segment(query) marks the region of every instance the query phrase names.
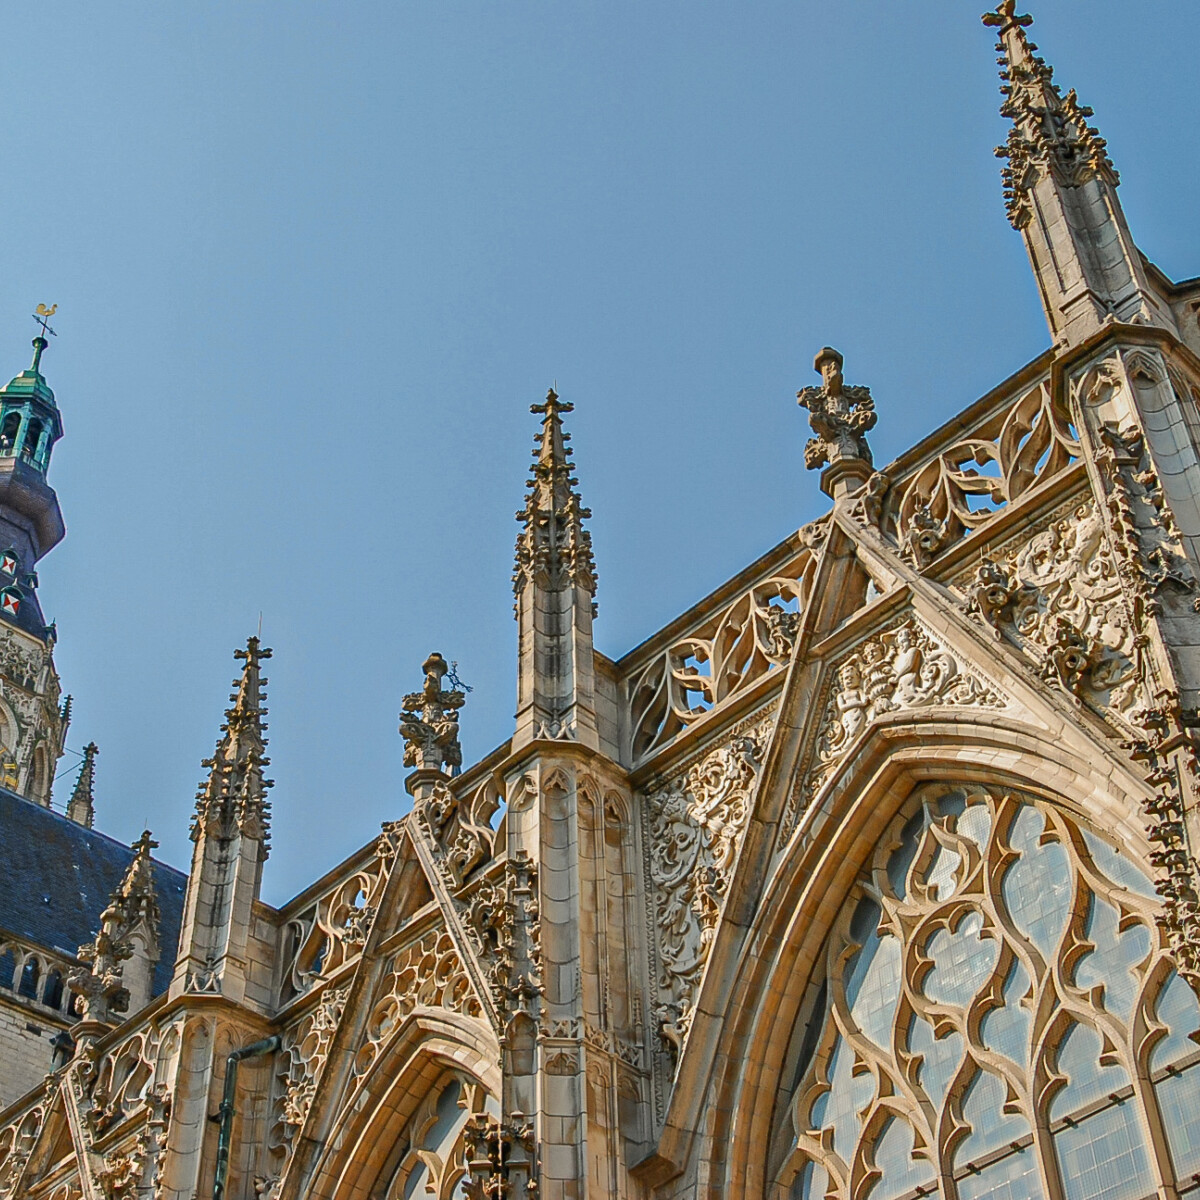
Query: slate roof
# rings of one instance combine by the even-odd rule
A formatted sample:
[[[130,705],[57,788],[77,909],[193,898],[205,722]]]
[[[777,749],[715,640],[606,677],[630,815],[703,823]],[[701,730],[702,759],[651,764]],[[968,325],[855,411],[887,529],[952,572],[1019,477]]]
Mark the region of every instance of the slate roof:
[[[100,914],[134,858],[133,849],[95,830],[90,830],[52,811],[0,788],[0,928],[50,950],[74,955],[79,945],[92,940],[98,928]],[[154,972],[154,994],[165,991],[170,981],[179,940],[187,875],[154,859],[154,877],[161,914],[160,934],[161,956]]]

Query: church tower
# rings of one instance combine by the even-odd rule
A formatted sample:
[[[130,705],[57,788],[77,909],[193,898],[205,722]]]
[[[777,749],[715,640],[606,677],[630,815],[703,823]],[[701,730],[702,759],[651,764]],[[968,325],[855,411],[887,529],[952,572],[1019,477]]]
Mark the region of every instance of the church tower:
[[[0,785],[48,808],[56,762],[62,754],[70,706],[60,703],[60,683],[53,663],[54,627],[47,624],[38,599],[37,562],[63,538],[65,530],[57,495],[46,480],[53,448],[64,430],[55,398],[42,373],[41,361],[48,344],[46,325],[33,341],[33,363],[0,389]]]

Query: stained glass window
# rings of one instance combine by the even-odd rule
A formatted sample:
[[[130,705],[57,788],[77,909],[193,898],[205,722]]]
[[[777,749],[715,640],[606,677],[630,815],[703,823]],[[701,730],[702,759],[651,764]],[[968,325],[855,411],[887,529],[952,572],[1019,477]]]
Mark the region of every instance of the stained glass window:
[[[978,787],[929,784],[916,789],[835,918],[825,950],[816,1010],[799,1014],[806,1036],[786,1124],[789,1149],[779,1182],[793,1200],[910,1200],[937,1195],[950,1200],[1136,1200],[1200,1187],[1200,1006],[1190,987],[1175,974],[1155,919],[1160,907],[1151,882],[1135,862],[1079,820],[1040,798]]]

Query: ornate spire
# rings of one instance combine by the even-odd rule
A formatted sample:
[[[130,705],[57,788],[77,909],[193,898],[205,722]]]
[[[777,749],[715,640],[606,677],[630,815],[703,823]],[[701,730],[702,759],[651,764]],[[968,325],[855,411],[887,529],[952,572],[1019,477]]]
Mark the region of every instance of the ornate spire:
[[[94,822],[94,784],[95,758],[98,753],[98,746],[93,742],[88,742],[83,751],[84,756],[73,792],[66,809],[66,814],[69,819],[90,829]]]
[[[842,376],[843,356],[832,347],[823,347],[815,357],[814,368],[822,377],[823,385],[804,388],[797,393],[798,404],[809,411],[809,423],[815,435],[805,445],[805,465],[810,470],[826,468],[821,474],[821,488],[835,499],[870,476],[872,472],[872,456],[865,434],[876,425],[877,417],[868,387],[845,385]]]
[[[995,152],[1008,161],[1002,173],[1009,221],[1022,235],[1034,270],[1050,331],[1066,344],[1077,344],[1094,334],[1106,320],[1157,325],[1178,333],[1168,301],[1159,293],[1132,238],[1117,195],[1118,176],[1107,153],[1105,141],[1089,122],[1093,110],[1080,104],[1073,89],[1064,96],[1053,81],[1053,73],[1025,33],[1032,18],[1015,12],[1015,0],[1005,0],[982,20],[998,31],[1003,101],[1000,113],[1012,122],[1006,143]]]
[[[461,767],[462,755],[459,739],[458,711],[465,702],[465,694],[457,689],[443,690],[441,684],[449,669],[442,655],[434,651],[422,666],[425,676],[422,691],[405,695],[400,721],[400,732],[405,741],[404,765],[418,768],[414,775],[429,772],[441,774],[443,766],[448,766],[452,775]]]
[[[1106,142],[1088,122],[1094,110],[1079,103],[1073,88],[1063,97],[1053,81],[1053,69],[1034,52],[1039,48],[1027,39],[1025,29],[1032,24],[1032,17],[1015,13],[1015,0],[1004,0],[995,11],[983,15],[984,24],[998,29],[1003,101],[1000,113],[1013,122],[1006,144],[995,152],[1008,162],[1002,173],[1009,220],[1020,231],[1033,218],[1032,190],[1039,176],[1051,171],[1062,186],[1077,187],[1089,178],[1099,178],[1115,187],[1120,180],[1106,151]]]
[[[259,637],[249,637],[245,650],[235,651],[235,658],[245,662],[240,678],[233,683],[232,708],[226,710],[226,723],[221,726],[222,737],[213,756],[202,763],[211,772],[197,794],[196,816],[192,828],[193,841],[198,838],[202,830],[213,830],[220,836],[231,835],[234,825],[243,836],[262,840],[266,856],[270,806],[265,793],[274,782],[263,777],[263,769],[271,762],[266,756],[264,689],[268,681],[260,672],[261,663],[272,656],[272,650],[261,647]]]
[[[516,514],[523,527],[516,544],[516,562],[513,581],[517,595],[531,582],[555,589],[567,584],[583,588],[590,595],[595,596],[596,575],[590,535],[582,523],[592,515],[579,498],[569,443],[571,436],[563,431],[561,415],[573,411],[573,404],[561,401],[552,387],[542,404],[531,406],[531,413],[543,415],[543,425],[535,440],[534,457],[524,508]]]

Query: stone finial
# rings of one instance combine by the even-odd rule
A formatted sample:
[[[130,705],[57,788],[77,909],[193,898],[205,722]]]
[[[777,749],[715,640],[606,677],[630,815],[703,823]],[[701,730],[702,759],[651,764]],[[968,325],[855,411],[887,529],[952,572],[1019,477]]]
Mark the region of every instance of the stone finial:
[[[157,942],[161,914],[155,888],[151,852],[160,845],[146,829],[132,846],[136,853],[134,859],[112,897],[112,904],[118,907],[121,921],[128,932],[144,921],[148,937]]]
[[[865,435],[876,423],[877,417],[868,387],[844,385],[842,372],[843,356],[832,347],[823,347],[815,357],[814,368],[822,377],[822,386],[806,387],[797,393],[798,404],[809,411],[809,423],[815,435],[805,445],[805,465],[810,470],[825,468],[821,477],[821,488],[835,500],[872,474],[872,456]]]
[[[1005,145],[996,149],[997,156],[1008,160],[1002,174],[1006,207],[1011,224],[1020,231],[1033,217],[1032,192],[1038,181],[1050,171],[1061,185],[1075,188],[1090,178],[1101,178],[1115,187],[1120,180],[1106,151],[1106,142],[1088,122],[1094,110],[1079,103],[1073,88],[1064,97],[1053,81],[1053,69],[1034,53],[1038,47],[1029,41],[1025,32],[1033,18],[1016,12],[1014,0],[1003,0],[996,10],[983,14],[983,24],[997,29],[1002,101],[1000,113],[1013,122]]]
[[[456,774],[462,760],[459,732],[458,710],[465,704],[465,694],[457,689],[442,690],[442,680],[450,670],[441,653],[433,652],[422,666],[425,676],[422,691],[405,695],[400,720],[400,732],[405,741],[404,765],[418,768],[416,773],[427,772],[443,773],[443,766],[450,767],[450,774]]]
[[[201,763],[211,772],[197,794],[196,814],[192,828],[193,841],[206,829],[222,831],[227,835],[233,830],[262,842],[264,860],[269,845],[268,838],[270,804],[265,798],[275,781],[263,778],[263,770],[271,761],[266,755],[265,688],[269,680],[261,675],[261,663],[272,656],[272,650],[261,646],[259,638],[251,636],[245,650],[234,651],[234,657],[244,663],[240,678],[233,682],[232,707],[225,712],[226,722],[221,728],[222,736],[212,757]]]
[[[553,590],[566,585],[578,586],[594,597],[596,589],[596,573],[590,534],[582,523],[592,515],[582,504],[569,446],[570,435],[563,430],[561,416],[574,410],[572,404],[562,401],[552,387],[544,403],[531,406],[531,412],[543,416],[543,423],[535,441],[533,461],[524,508],[515,515],[523,527],[517,539],[513,582],[516,595],[532,582]]]
[[[84,747],[84,756],[73,792],[66,809],[66,814],[69,819],[90,829],[94,823],[94,784],[95,758],[98,753],[98,747],[93,741]]]

